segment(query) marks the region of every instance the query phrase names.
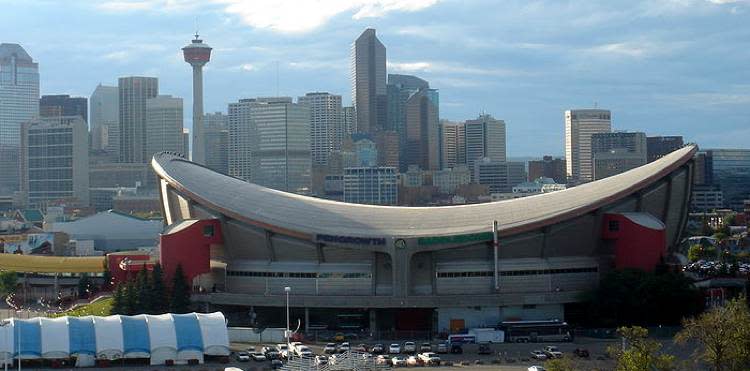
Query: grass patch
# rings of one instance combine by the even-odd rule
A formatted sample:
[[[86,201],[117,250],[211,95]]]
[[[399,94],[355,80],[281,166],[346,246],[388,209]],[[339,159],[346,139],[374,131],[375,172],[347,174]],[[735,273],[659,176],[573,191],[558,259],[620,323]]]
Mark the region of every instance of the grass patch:
[[[75,316],[75,317],[92,315],[99,316],[106,316],[110,315],[110,311],[113,303],[113,298],[104,298],[93,303],[76,308],[76,309],[60,313],[55,315],[55,317],[68,316]]]

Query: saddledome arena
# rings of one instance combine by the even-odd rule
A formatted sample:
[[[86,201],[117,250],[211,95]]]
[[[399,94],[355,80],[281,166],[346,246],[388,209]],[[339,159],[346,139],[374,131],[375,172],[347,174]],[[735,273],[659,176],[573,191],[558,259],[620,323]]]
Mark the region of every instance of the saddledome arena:
[[[294,317],[303,319],[305,328],[444,331],[455,328],[485,326],[508,320],[564,319],[574,316],[581,294],[595,287],[604,273],[614,269],[633,267],[650,270],[667,258],[671,249],[677,245],[685,225],[694,169],[693,156],[697,148],[690,144],[656,161],[615,176],[557,192],[497,202],[455,206],[427,207],[398,207],[351,204],[303,196],[270,189],[213,171],[171,153],[159,153],[151,161],[158,178],[166,227],[160,241],[160,259],[165,267],[182,264],[188,276],[205,292],[201,299],[230,315],[230,323],[277,318],[282,325],[287,286]],[[493,244],[493,221],[499,222],[499,242]]]

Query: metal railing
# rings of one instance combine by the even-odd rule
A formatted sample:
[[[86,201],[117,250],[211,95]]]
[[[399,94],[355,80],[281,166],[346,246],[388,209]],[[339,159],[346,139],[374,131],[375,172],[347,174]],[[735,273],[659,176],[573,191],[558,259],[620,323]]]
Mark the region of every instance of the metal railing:
[[[333,356],[329,358],[327,364],[318,364],[315,358],[311,357],[301,358],[292,358],[280,369],[286,371],[363,371],[390,370],[391,366],[386,363],[376,364],[376,359],[370,354],[352,351],[350,351]]]

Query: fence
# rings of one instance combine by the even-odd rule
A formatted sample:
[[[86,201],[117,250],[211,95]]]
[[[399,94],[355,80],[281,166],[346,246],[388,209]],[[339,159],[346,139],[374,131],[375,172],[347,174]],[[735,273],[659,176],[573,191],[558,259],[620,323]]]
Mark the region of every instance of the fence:
[[[391,369],[390,365],[386,363],[377,363],[375,358],[368,354],[358,352],[351,351],[338,355],[332,356],[329,360],[327,364],[318,364],[315,358],[292,358],[280,369],[286,371],[364,371],[387,370]]]

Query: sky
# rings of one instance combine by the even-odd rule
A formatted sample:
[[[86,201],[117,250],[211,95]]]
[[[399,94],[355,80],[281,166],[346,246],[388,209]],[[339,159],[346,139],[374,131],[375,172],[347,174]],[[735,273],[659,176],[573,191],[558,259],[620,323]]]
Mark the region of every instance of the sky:
[[[40,65],[41,93],[89,96],[98,84],[117,85],[117,77],[139,75],[159,77],[160,93],[184,97],[186,127],[191,128],[192,78],[190,66],[183,61],[180,48],[189,43],[197,27],[202,39],[213,48],[212,61],[204,68],[204,111],[226,111],[227,104],[242,98],[279,95],[297,97],[316,90],[342,95],[345,104],[351,103],[350,54],[351,44],[365,28],[372,27],[387,49],[388,72],[412,74],[428,80],[440,93],[440,118],[458,121],[474,118],[484,112],[506,121],[509,156],[562,155],[564,143],[563,113],[566,109],[595,107],[611,109],[615,130],[644,131],[649,135],[681,135],[705,148],[750,148],[750,0],[525,0],[65,0],[0,0],[0,42],[20,43]]]

